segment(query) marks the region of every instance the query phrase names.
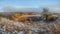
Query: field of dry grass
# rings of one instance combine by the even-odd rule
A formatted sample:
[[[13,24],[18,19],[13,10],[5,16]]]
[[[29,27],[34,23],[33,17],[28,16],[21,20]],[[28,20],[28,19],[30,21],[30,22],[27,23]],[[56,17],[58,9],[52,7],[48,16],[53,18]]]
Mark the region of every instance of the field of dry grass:
[[[30,22],[32,23],[28,22],[21,22],[10,20],[6,18],[2,17],[0,17],[0,33],[3,34],[60,34],[60,15],[59,18],[57,21],[53,22],[46,23],[42,21],[38,22]],[[60,14],[55,14],[58,15]]]

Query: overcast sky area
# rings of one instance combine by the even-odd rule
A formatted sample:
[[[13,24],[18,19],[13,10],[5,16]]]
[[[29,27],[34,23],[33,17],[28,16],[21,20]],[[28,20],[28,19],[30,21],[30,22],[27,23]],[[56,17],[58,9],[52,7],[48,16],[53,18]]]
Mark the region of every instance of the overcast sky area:
[[[25,9],[25,8],[42,8],[42,7],[49,7],[50,8],[50,10],[56,11],[56,12],[59,12],[60,11],[60,0],[0,0],[0,13],[2,10],[11,9],[12,8],[14,11],[16,9],[20,10],[21,8],[24,8]],[[5,9],[5,8],[7,8]],[[12,7],[13,7],[13,8]]]

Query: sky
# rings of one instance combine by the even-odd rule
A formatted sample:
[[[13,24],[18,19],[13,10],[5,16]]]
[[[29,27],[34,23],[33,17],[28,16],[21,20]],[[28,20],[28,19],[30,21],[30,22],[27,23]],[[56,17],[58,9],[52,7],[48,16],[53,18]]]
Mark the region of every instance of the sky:
[[[22,7],[27,7],[25,8],[34,7],[32,8],[37,7],[43,7],[48,6],[59,5],[60,4],[60,0],[0,0],[0,6],[1,8],[5,6],[9,6]]]
[[[35,8],[46,7],[55,8],[56,7],[59,12],[60,10],[59,6],[60,8],[60,0],[0,0],[0,9],[1,9],[7,6],[9,7],[9,6],[21,8]],[[55,10],[55,9],[54,8],[54,10]]]

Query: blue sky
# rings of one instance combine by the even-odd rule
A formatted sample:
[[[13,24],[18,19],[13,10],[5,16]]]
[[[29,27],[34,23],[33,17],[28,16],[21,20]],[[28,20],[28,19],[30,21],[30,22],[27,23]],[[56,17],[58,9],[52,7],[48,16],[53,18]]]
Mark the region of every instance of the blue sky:
[[[10,6],[23,7],[27,7],[25,8],[34,7],[32,8],[37,7],[44,7],[49,6],[60,5],[60,0],[0,0],[0,8],[4,7],[5,6]]]

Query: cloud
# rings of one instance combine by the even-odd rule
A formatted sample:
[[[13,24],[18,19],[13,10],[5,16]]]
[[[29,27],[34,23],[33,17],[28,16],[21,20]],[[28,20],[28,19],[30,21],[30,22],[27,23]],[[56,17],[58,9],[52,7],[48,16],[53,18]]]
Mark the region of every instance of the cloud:
[[[51,12],[60,13],[60,5],[58,5],[54,6],[48,7]]]
[[[20,7],[22,8],[19,7],[7,6],[2,8],[4,12],[26,12],[24,11],[29,12],[39,12],[40,10],[41,9],[35,8],[25,8],[27,7],[24,8]]]
[[[46,8],[44,7],[34,8],[30,7],[32,8],[28,8],[24,7],[26,8],[22,7],[24,8],[20,7],[16,7],[10,6],[6,6],[1,9],[5,12],[41,12],[43,8]],[[47,6],[51,12],[60,13],[60,5],[56,5],[54,6]]]

